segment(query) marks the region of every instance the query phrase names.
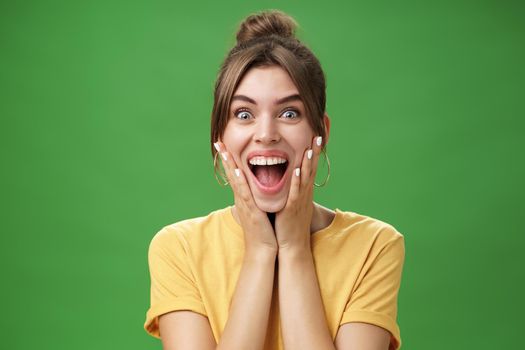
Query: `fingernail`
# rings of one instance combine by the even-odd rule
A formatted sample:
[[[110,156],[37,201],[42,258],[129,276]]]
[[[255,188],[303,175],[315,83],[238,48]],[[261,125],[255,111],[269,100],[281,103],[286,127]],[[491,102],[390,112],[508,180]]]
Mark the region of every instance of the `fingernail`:
[[[220,153],[220,147],[218,142],[214,143],[214,146],[218,153],[219,151]]]
[[[318,138],[317,136],[317,140],[316,142],[318,146],[321,146],[322,142],[322,138],[320,135]]]
[[[238,178],[240,175],[240,170],[239,169],[235,169],[235,173]]]
[[[225,161],[227,161],[227,158],[226,153],[221,153],[222,156]]]
[[[313,150],[309,149],[311,150],[308,150],[307,154],[307,158],[310,159],[312,159],[313,154]]]
[[[296,176],[299,176],[300,174],[300,168],[296,168],[295,171]]]

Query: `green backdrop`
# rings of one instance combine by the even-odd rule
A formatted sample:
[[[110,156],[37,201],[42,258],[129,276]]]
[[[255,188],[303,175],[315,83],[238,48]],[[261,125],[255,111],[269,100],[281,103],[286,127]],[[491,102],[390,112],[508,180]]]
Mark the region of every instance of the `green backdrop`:
[[[232,204],[231,192],[214,181],[208,136],[213,84],[219,65],[234,41],[234,33],[241,18],[258,9],[279,8],[293,15],[301,26],[298,34],[317,54],[326,72],[328,85],[328,112],[333,121],[328,150],[333,170],[329,186],[316,191],[316,200],[327,206],[374,216],[395,226],[406,238],[406,259],[399,299],[399,322],[405,349],[518,349],[523,342],[524,249],[523,210],[525,86],[525,4],[519,1],[268,1],[221,1],[185,4],[174,1],[95,1],[3,1],[0,5],[0,58],[1,252],[1,349],[161,349],[161,342],[147,335],[142,328],[149,302],[147,250],[150,239],[162,226]]]

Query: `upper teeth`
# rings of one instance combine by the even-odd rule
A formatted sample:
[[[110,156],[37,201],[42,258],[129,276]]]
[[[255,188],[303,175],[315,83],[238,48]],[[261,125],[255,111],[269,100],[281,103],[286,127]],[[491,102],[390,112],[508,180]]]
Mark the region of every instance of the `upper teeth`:
[[[252,165],[272,165],[286,163],[286,159],[278,157],[269,157],[257,156],[250,159],[249,162]]]

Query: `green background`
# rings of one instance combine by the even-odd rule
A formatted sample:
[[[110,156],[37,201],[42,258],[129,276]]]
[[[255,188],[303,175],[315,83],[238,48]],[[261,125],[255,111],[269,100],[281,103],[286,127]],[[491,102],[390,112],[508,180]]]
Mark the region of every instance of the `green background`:
[[[316,191],[316,200],[326,206],[366,214],[390,223],[406,236],[406,259],[399,299],[399,320],[404,349],[518,349],[523,342],[524,248],[523,211],[525,167],[523,162],[525,102],[525,3],[518,1],[279,1],[229,1],[183,4],[173,1],[96,1],[3,1],[0,6],[0,54],[1,256],[1,349],[161,349],[161,342],[147,335],[142,328],[149,303],[148,243],[159,228],[182,219],[202,215],[232,203],[230,188],[220,188],[213,175],[209,141],[209,124],[213,85],[219,65],[234,41],[234,31],[243,17],[256,10],[278,8],[292,14],[301,26],[299,34],[318,56],[327,74],[327,110],[333,121],[328,151],[333,169],[328,186]]]

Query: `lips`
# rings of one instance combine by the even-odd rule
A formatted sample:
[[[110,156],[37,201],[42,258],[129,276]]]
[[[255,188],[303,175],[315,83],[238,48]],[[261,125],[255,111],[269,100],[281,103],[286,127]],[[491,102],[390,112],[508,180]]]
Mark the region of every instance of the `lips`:
[[[248,154],[247,159],[248,166],[250,170],[250,176],[258,187],[259,191],[265,194],[275,194],[281,191],[286,181],[288,171],[289,157],[285,152],[277,150],[261,150],[259,151],[253,151]]]

